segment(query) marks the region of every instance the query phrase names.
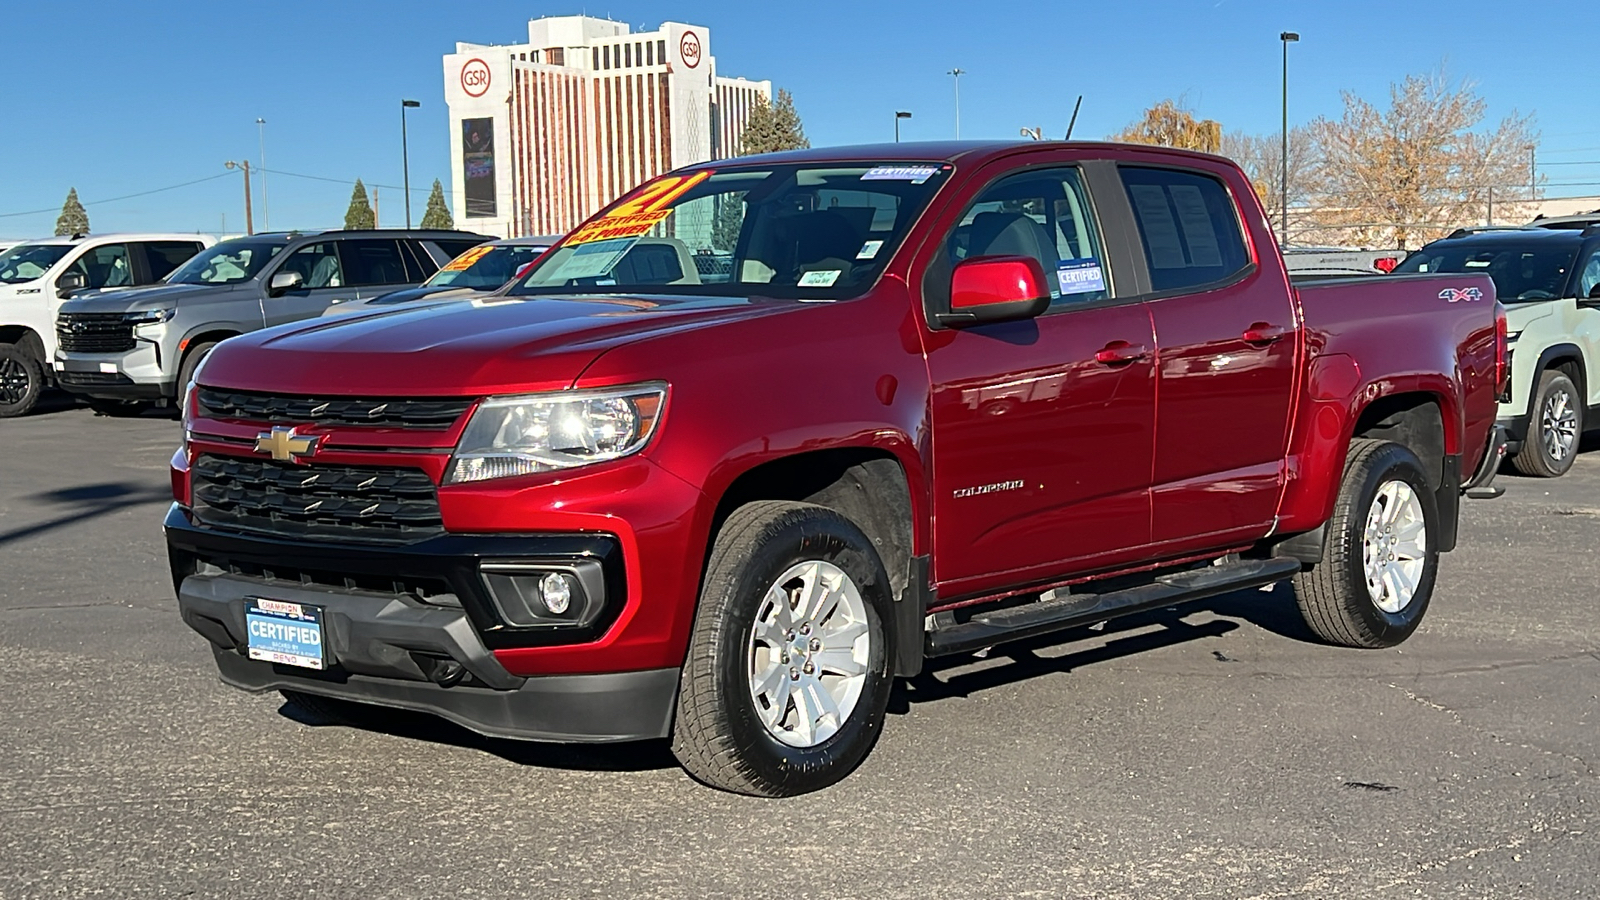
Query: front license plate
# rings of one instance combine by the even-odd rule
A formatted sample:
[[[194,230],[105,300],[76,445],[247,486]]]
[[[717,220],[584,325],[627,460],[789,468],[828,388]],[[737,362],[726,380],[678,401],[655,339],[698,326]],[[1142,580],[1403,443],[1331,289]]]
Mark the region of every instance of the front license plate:
[[[246,610],[248,645],[248,656],[253,659],[318,670],[325,669],[323,642],[323,610],[318,606],[259,598],[248,598]]]

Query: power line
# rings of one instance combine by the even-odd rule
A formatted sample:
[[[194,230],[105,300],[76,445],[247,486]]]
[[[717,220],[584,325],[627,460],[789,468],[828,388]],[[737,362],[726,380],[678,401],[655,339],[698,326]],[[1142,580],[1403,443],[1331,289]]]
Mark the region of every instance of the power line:
[[[215,175],[178,184],[100,200],[87,201],[79,200],[84,206],[105,204],[178,189],[234,175],[233,171],[227,171]],[[0,213],[0,218],[4,218],[43,214],[53,212],[59,212],[59,207],[51,207],[37,210],[6,213]]]
[[[355,180],[334,178],[299,173],[287,172],[282,170],[262,169],[261,171],[292,177],[353,186],[356,182]],[[404,192],[404,188],[399,186],[363,181],[364,186],[384,188]],[[420,187],[411,189],[411,193],[431,193],[431,187],[425,188]]]

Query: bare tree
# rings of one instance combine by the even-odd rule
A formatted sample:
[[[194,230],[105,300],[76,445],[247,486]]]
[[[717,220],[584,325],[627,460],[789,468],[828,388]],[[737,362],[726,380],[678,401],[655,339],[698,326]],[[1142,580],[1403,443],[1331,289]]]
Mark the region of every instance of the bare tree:
[[[1486,109],[1470,83],[1450,84],[1441,72],[1411,77],[1391,86],[1389,109],[1381,109],[1347,92],[1343,95],[1345,110],[1340,120],[1319,119],[1310,125],[1321,170],[1316,186],[1320,208],[1313,214],[1313,225],[1322,232],[1343,235],[1337,243],[1412,248],[1460,226],[1509,217],[1526,218],[1534,189],[1528,184],[1527,149],[1537,141],[1531,118],[1512,113],[1491,129],[1480,128]]]
[[[1230,132],[1223,135],[1219,153],[1236,161],[1248,176],[1274,228],[1280,218],[1283,201],[1282,134],[1258,135]],[[1289,137],[1288,196],[1291,221],[1291,236],[1312,199],[1312,191],[1319,176],[1311,132],[1307,126],[1290,128]]]
[[[1178,101],[1167,99],[1146,110],[1140,119],[1108,139],[1114,141],[1155,145],[1215,153],[1219,151],[1222,139],[1221,125],[1212,119],[1199,120]]]

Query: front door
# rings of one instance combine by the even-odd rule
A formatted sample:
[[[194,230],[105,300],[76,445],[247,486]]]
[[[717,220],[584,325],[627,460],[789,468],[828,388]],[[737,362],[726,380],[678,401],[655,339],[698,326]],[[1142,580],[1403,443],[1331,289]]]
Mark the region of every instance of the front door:
[[[1041,261],[1054,296],[1048,312],[1034,320],[925,332],[924,339],[932,385],[935,580],[945,596],[985,592],[1046,579],[1077,561],[1113,562],[1135,557],[1148,541],[1155,390],[1155,344],[1149,313],[1141,303],[1120,301],[1091,205],[1077,167],[1028,169],[990,183],[951,225],[923,282],[929,310],[948,303],[949,272],[965,258],[1025,254]]]
[[[299,273],[302,280],[300,287],[275,296],[267,296],[262,301],[264,320],[268,327],[318,316],[333,303],[357,299],[357,289],[348,284],[335,241],[325,240],[303,246],[289,254],[277,271]]]
[[[1157,383],[1153,539],[1158,544],[1207,544],[1222,537],[1254,540],[1270,531],[1280,497],[1298,345],[1298,315],[1278,269],[1253,266],[1234,199],[1222,179],[1202,171],[1125,166],[1118,168],[1142,241],[1153,299],[1148,302],[1161,351]],[[1255,245],[1271,247],[1264,234]]]

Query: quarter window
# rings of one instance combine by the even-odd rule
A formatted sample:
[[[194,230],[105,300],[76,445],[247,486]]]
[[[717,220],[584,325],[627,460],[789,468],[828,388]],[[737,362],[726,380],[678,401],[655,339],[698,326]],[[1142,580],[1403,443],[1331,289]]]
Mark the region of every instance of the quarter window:
[[[1183,290],[1224,281],[1245,269],[1250,261],[1234,203],[1225,184],[1215,178],[1198,173],[1155,168],[1124,167],[1119,170],[1140,231],[1154,292]]]
[[[408,280],[406,270],[397,242],[393,239],[359,239],[340,241],[339,245],[345,285],[360,286],[405,284]]]
[[[1051,312],[1110,297],[1101,242],[1077,168],[1031,170],[1005,178],[986,189],[966,212],[948,239],[947,250],[953,263],[982,256],[1022,255],[1037,259],[1045,272],[1052,296]]]

